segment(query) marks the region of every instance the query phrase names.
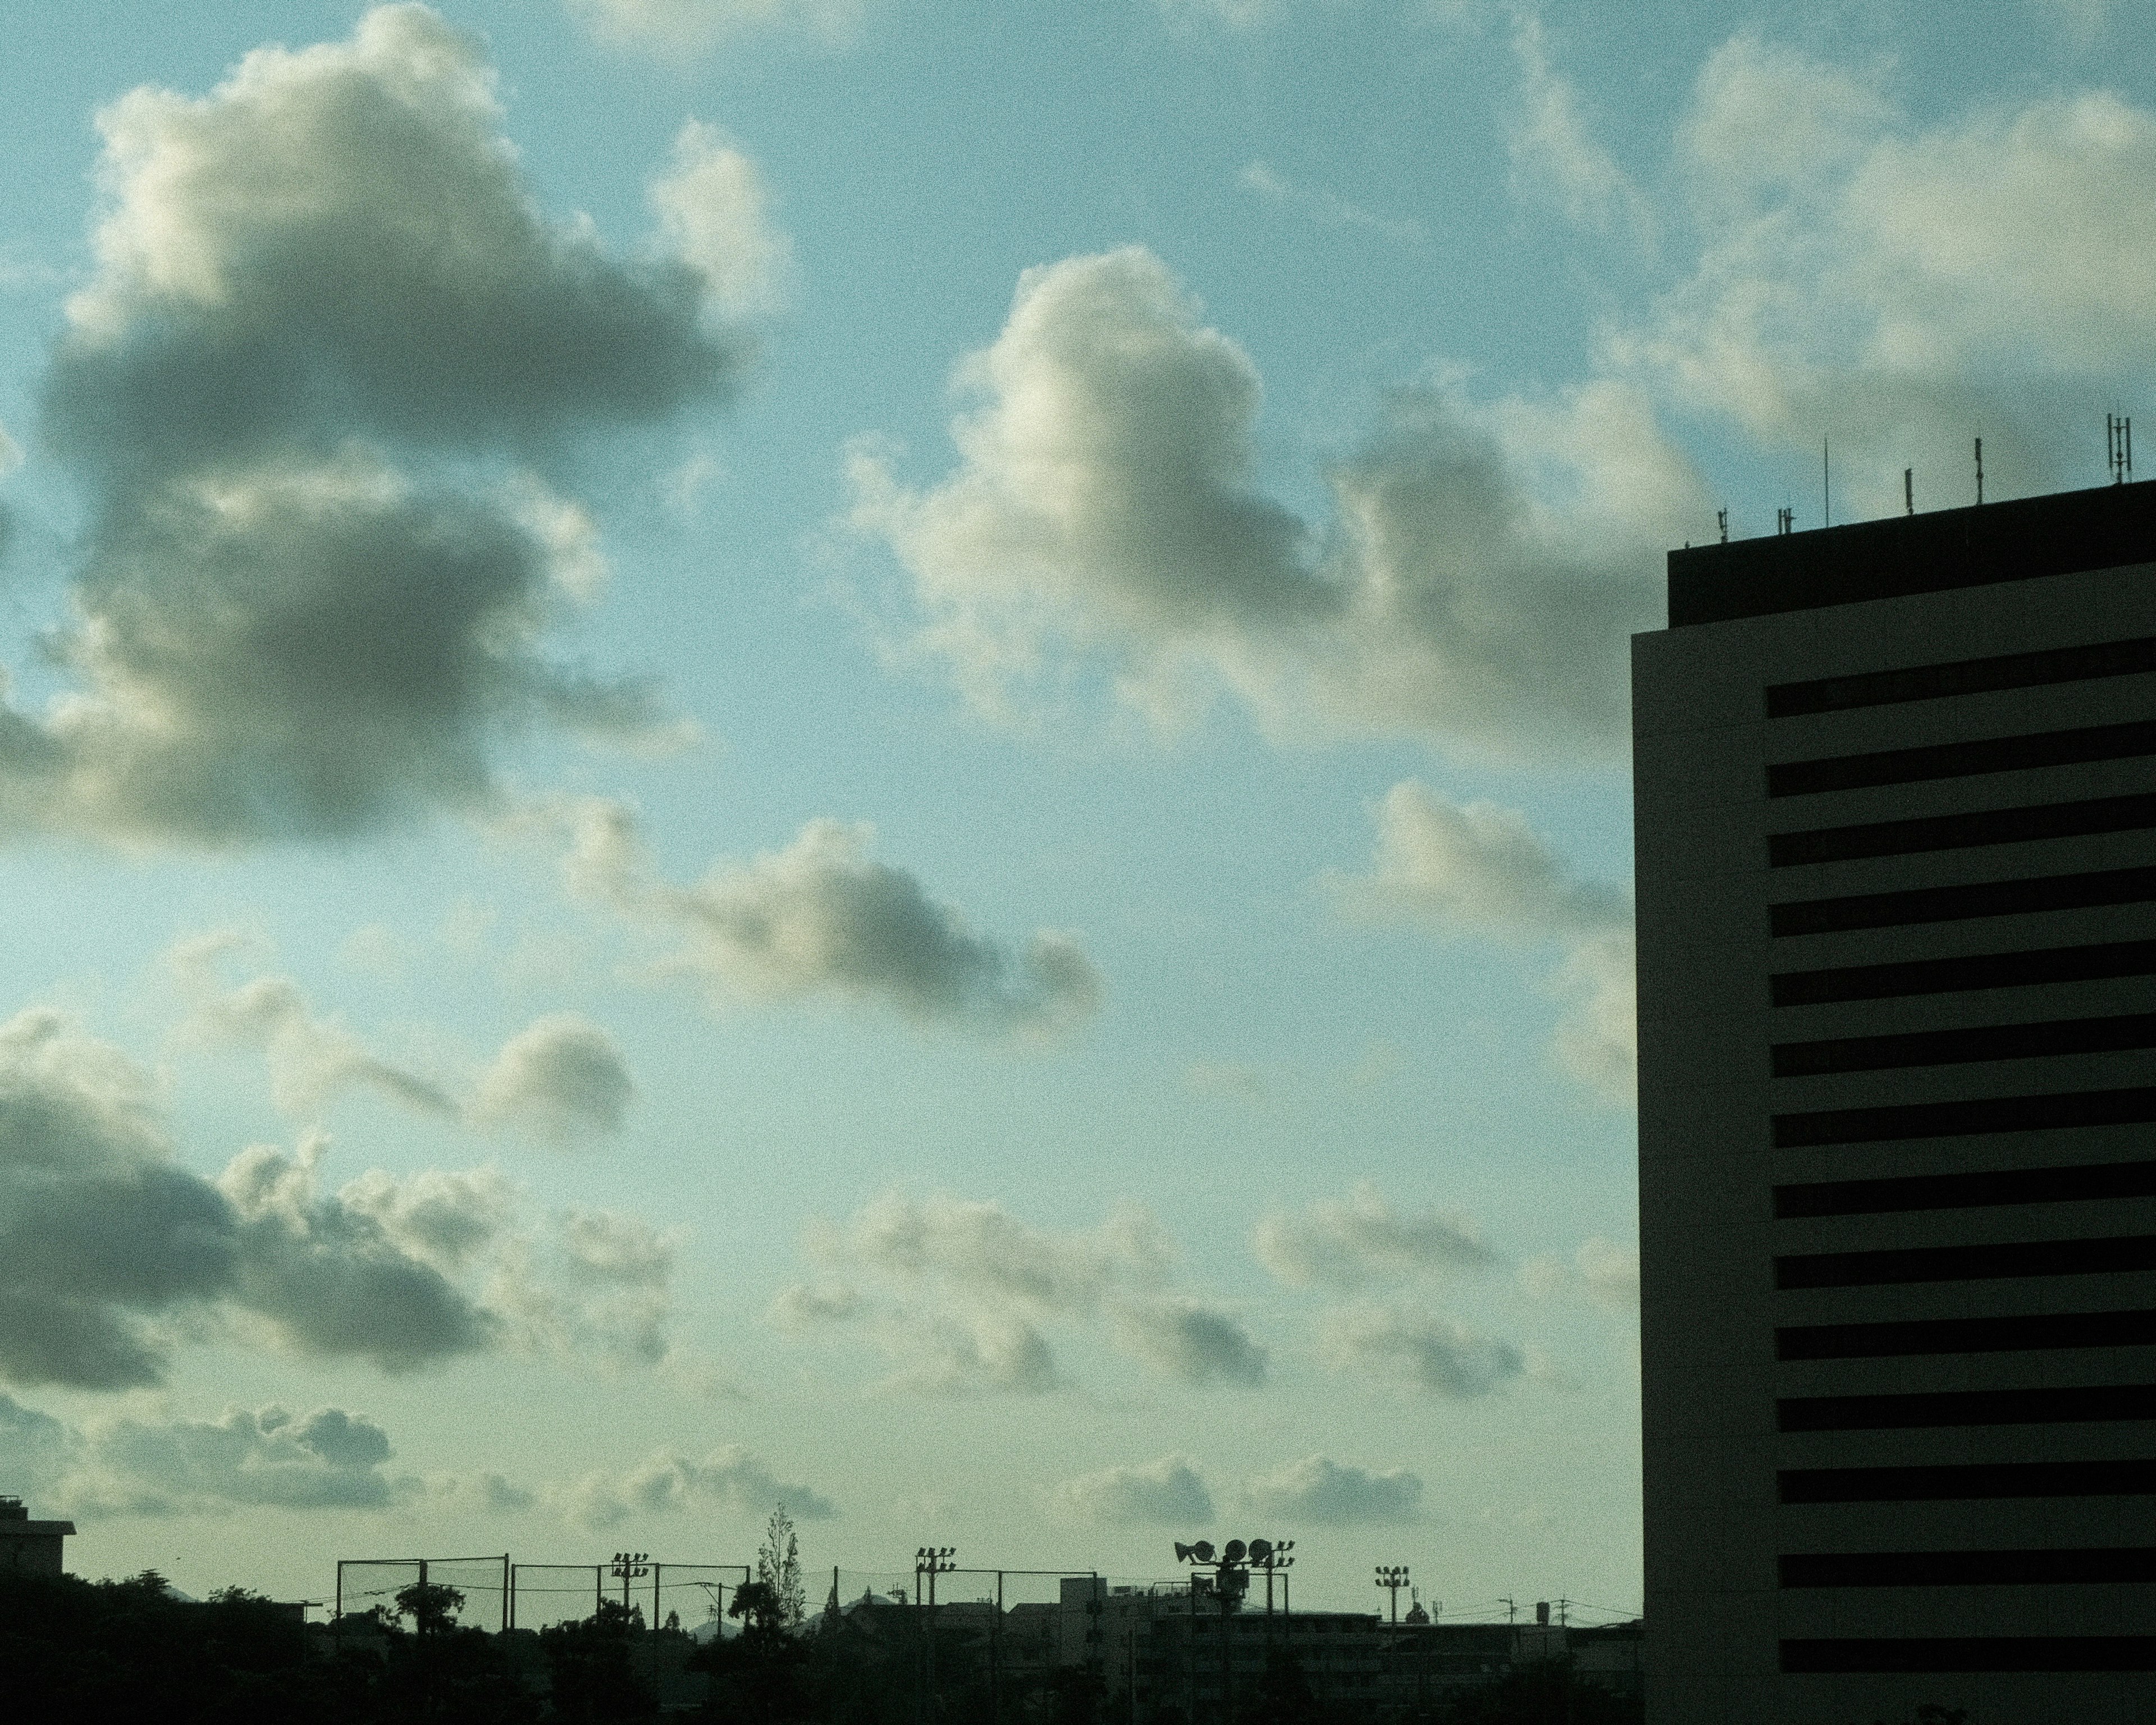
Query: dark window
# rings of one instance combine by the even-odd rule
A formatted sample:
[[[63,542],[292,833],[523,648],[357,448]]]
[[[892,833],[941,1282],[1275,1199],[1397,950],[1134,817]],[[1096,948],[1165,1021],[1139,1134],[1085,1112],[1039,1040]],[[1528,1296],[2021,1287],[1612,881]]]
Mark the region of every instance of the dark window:
[[[2139,638],[2096,644],[2017,654],[1769,685],[1765,691],[1766,713],[1771,719],[1977,693],[2093,680],[2156,670],[2156,638]]]
[[[2145,829],[2156,825],[2156,794],[2141,793],[1780,833],[1768,836],[1769,865],[1779,867]]]
[[[1777,1428],[1784,1432],[1911,1429],[1986,1425],[2089,1423],[2156,1420],[2156,1384],[2129,1385],[1789,1398],[1777,1400]]]
[[[1780,1644],[1780,1669],[1786,1673],[2156,1671],[2156,1636],[2105,1636],[2102,1637],[2020,1637],[1784,1640]]]
[[[2126,1547],[2064,1549],[1785,1554],[1778,1558],[1779,1584],[1783,1589],[2086,1584],[2156,1582],[2156,1548]]]
[[[2140,1086],[2046,1095],[1988,1097],[1955,1101],[1783,1113],[1772,1116],[1774,1146],[1786,1148],[1951,1136],[1974,1136],[2156,1122],[2156,1087]]]
[[[2156,1236],[2140,1235],[2028,1243],[1979,1245],[1784,1255],[1775,1258],[1775,1286],[1783,1290],[2145,1271],[2156,1268]]]
[[[2109,1461],[1783,1470],[1777,1476],[1779,1502],[1786,1505],[1831,1503],[2066,1498],[2098,1496],[2141,1496],[2156,1493],[2156,1460]]]
[[[1770,1000],[1777,1007],[2106,979],[2156,973],[2156,940],[2108,942],[2023,952],[1780,973],[1770,977]]]
[[[2101,1201],[2156,1196],[2156,1161],[2137,1161],[2041,1168],[1785,1184],[1774,1188],[1774,1216],[1785,1219],[2008,1206],[2045,1203]]]
[[[2137,867],[2016,880],[1780,902],[1769,906],[1770,934],[1779,937],[1856,929],[1902,926],[2156,901],[2156,867]]]
[[[1765,769],[1768,796],[1777,798],[2142,757],[2156,753],[2156,722],[2141,721],[1769,764]]]
[[[1771,1050],[1772,1076],[1782,1077],[2144,1050],[2156,1045],[2156,1014],[2138,1014],[1883,1035],[1775,1044]]]
[[[2123,1311],[1784,1327],[1775,1330],[1776,1357],[1784,1361],[2123,1347],[2156,1344],[2156,1310]]]

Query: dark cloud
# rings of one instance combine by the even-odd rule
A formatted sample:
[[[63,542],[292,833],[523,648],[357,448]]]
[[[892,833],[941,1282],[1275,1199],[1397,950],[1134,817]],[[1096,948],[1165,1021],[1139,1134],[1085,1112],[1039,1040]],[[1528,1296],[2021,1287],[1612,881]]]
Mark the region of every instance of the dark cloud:
[[[1265,1382],[1269,1360],[1267,1350],[1252,1339],[1242,1321],[1231,1312],[1187,1296],[1132,1301],[1117,1314],[1121,1345],[1167,1376],[1193,1386],[1229,1385],[1255,1389]]]
[[[150,1081],[116,1050],[80,1034],[56,1014],[32,1010],[0,1025],[0,1381],[110,1390],[160,1382],[176,1325],[232,1327],[305,1356],[364,1359],[387,1371],[405,1371],[485,1348],[528,1347],[654,1363],[665,1357],[674,1241],[635,1217],[572,1210],[542,1233],[518,1222],[516,1190],[492,1168],[394,1176],[374,1170],[329,1192],[320,1178],[326,1139],[310,1134],[295,1153],[263,1145],[242,1151],[213,1183],[177,1165]]]
[[[950,661],[973,694],[993,705],[1077,655],[1097,655],[1122,695],[1161,718],[1178,717],[1213,686],[1229,687],[1282,726],[1405,731],[1486,753],[1619,753],[1624,737],[1628,633],[1654,622],[1661,555],[1673,527],[1703,506],[1697,478],[1661,434],[1644,392],[1600,381],[1551,402],[1474,406],[1447,389],[1402,390],[1358,452],[1328,471],[1333,521],[1321,531],[1256,489],[1255,429],[1261,392],[1256,368],[1150,252],[1134,247],[1027,270],[998,338],[960,366],[960,383],[978,403],[952,424],[960,463],[940,485],[911,490],[873,449],[855,451],[852,525],[886,543],[911,572],[924,617],[917,644]]]
[[[1371,1183],[1358,1182],[1346,1199],[1317,1199],[1301,1214],[1277,1214],[1262,1219],[1253,1234],[1254,1249],[1261,1263],[1280,1281],[1306,1287],[1320,1282],[1349,1289],[1371,1281],[1394,1281],[1420,1276],[1486,1270],[1498,1260],[1471,1217],[1434,1208],[1404,1214],[1393,1208]]]
[[[664,208],[668,231],[696,238],[700,254],[616,261],[586,227],[549,223],[524,191],[479,46],[422,6],[371,11],[346,42],[252,53],[205,99],[138,89],[100,114],[106,201],[92,280],[75,295],[43,388],[43,437],[89,492],[93,517],[55,655],[76,690],[40,718],[13,714],[0,738],[7,819],[136,840],[209,844],[352,834],[434,809],[472,807],[491,791],[491,747],[504,733],[536,724],[621,736],[659,722],[648,689],[595,680],[547,649],[550,627],[597,592],[603,576],[590,521],[534,475],[563,441],[600,429],[653,423],[729,388],[747,358],[746,342],[713,317],[715,235],[751,244],[755,221],[701,205],[760,195],[751,171],[716,175],[698,152]]]
[[[974,932],[954,907],[933,900],[914,874],[870,857],[872,827],[813,819],[788,847],[743,865],[721,865],[685,889],[660,880],[630,813],[617,803],[591,802],[570,812],[574,841],[567,867],[572,885],[648,926],[680,929],[690,943],[663,968],[696,977],[726,992],[782,999],[822,993],[880,1003],[916,1021],[951,1023],[1028,1039],[1068,1034],[1100,1009],[1104,983],[1075,940],[1057,931],[1039,931],[1021,950]]]
[[[1408,1307],[1365,1303],[1328,1312],[1322,1326],[1324,1354],[1332,1368],[1403,1381],[1430,1394],[1448,1399],[1468,1399],[1493,1393],[1526,1373],[1527,1356],[1517,1344],[1486,1337],[1440,1315]]]
[[[1399,1524],[1420,1520],[1424,1481],[1404,1468],[1377,1472],[1314,1455],[1244,1483],[1243,1500],[1249,1512],[1286,1524],[1336,1526],[1380,1523]]]

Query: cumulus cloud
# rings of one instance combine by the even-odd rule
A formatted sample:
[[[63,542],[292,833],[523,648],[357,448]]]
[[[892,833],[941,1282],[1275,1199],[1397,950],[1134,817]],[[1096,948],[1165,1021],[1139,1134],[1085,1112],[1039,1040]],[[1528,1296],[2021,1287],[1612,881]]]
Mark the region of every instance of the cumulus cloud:
[[[1063,1481],[1055,1486],[1050,1497],[1055,1512],[1063,1519],[1086,1525],[1156,1525],[1191,1528],[1209,1524],[1215,1512],[1212,1495],[1186,1456],[1171,1454],[1147,1464],[1116,1466]]]
[[[1117,1314],[1123,1348],[1172,1379],[1197,1386],[1222,1384],[1257,1388],[1266,1380],[1269,1352],[1253,1340],[1241,1320],[1233,1313],[1188,1296],[1130,1302]]]
[[[1404,1214],[1394,1209],[1370,1181],[1358,1182],[1345,1199],[1317,1199],[1301,1214],[1277,1214],[1262,1219],[1253,1233],[1253,1248],[1261,1264],[1281,1282],[1306,1288],[1320,1283],[1350,1290],[1372,1281],[1394,1281],[1424,1276],[1486,1270],[1498,1260],[1471,1217],[1434,1208]]]
[[[867,0],[568,0],[572,11],[582,17],[601,39],[670,59],[690,59],[706,52],[724,38],[757,29],[792,29],[834,41],[845,39],[858,24]]]
[[[1899,507],[1901,470],[1916,466],[1922,503],[1927,475],[1954,475],[1928,494],[1966,501],[1969,435],[1981,429],[1994,495],[2046,490],[2082,470],[2066,464],[2085,404],[2156,363],[2156,290],[2138,263],[2156,243],[2156,210],[2116,191],[2156,172],[2156,114],[2111,91],[2060,91],[1920,121],[1901,109],[1879,70],[1851,70],[1747,32],[1707,58],[1676,140],[1676,172],[1689,198],[1692,254],[1685,272],[1636,326],[1612,332],[1606,364],[1721,418],[1769,448],[1816,451],[1821,433],[1833,436],[1836,498],[1858,516]]]
[[[624,1474],[594,1472],[548,1490],[546,1496],[573,1525],[598,1532],[633,1519],[701,1510],[759,1518],[781,1505],[797,1520],[827,1519],[838,1514],[833,1502],[803,1484],[783,1482],[766,1463],[740,1445],[732,1444],[697,1461],[672,1451],[656,1450]]]
[[[1245,1481],[1241,1495],[1246,1512],[1286,1524],[1332,1526],[1409,1523],[1420,1519],[1424,1481],[1417,1475],[1402,1468],[1378,1472],[1313,1455]]]
[[[687,944],[660,966],[660,973],[689,976],[722,994],[782,1000],[822,993],[880,1004],[916,1022],[948,1024],[1027,1039],[1067,1034],[1098,1010],[1104,988],[1098,973],[1070,935],[1044,929],[1019,951],[973,930],[957,910],[931,897],[914,875],[870,856],[873,828],[812,820],[788,847],[744,864],[719,864],[694,886],[677,887],[660,879],[629,812],[617,803],[588,802],[572,812],[571,886],[647,927],[682,932]]]
[[[1322,532],[1255,488],[1258,372],[1149,251],[1132,248],[1027,270],[1001,336],[959,367],[959,386],[978,403],[952,424],[960,465],[940,485],[909,490],[876,449],[857,447],[851,461],[854,527],[887,545],[910,572],[924,619],[915,644],[950,663],[973,696],[991,706],[1058,672],[1060,649],[1103,664],[1122,696],[1159,716],[1187,708],[1194,683],[1225,685],[1281,725],[1417,732],[1450,747],[1507,754],[1585,751],[1614,758],[1622,741],[1627,631],[1653,623],[1661,552],[1675,524],[1698,508],[1697,480],[1660,434],[1645,395],[1630,385],[1600,381],[1552,401],[1476,408],[1442,388],[1401,391],[1365,446],[1330,471],[1335,521]]]
[[[790,238],[773,223],[771,194],[754,161],[726,142],[717,129],[692,120],[676,135],[670,170],[650,186],[648,194],[670,252],[702,275],[708,301],[726,315],[743,318],[769,315],[783,308],[789,295],[795,269]]]
[[[1491,1394],[1525,1373],[1527,1358],[1516,1344],[1482,1336],[1449,1318],[1410,1307],[1363,1302],[1332,1311],[1322,1322],[1322,1348],[1327,1364],[1336,1369],[1404,1382],[1430,1395],[1449,1399],[1468,1399]]]
[[[556,626],[596,597],[605,574],[590,516],[539,476],[566,441],[597,429],[658,421],[732,386],[749,350],[724,321],[726,223],[716,216],[724,173],[706,153],[675,174],[671,235],[698,252],[618,261],[585,224],[551,223],[525,192],[480,47],[422,6],[392,4],[366,13],[347,41],[253,52],[206,98],[141,87],[102,110],[104,203],[91,278],[73,297],[42,388],[45,441],[88,494],[90,521],[53,653],[69,685],[44,712],[0,711],[0,824],[202,845],[350,834],[439,809],[472,809],[491,798],[495,743],[534,725],[624,741],[663,724],[647,686],[595,680],[548,645]]]
[[[523,1220],[521,1195],[497,1170],[369,1172],[331,1192],[321,1180],[327,1139],[310,1132],[294,1152],[261,1144],[242,1150],[213,1182],[178,1164],[156,1087],[121,1051],[85,1035],[57,1013],[31,1009],[0,1025],[0,1380],[104,1390],[160,1382],[177,1327],[222,1326],[308,1357],[362,1359],[397,1372],[491,1347],[552,1345],[650,1358],[665,1315],[666,1239],[634,1219],[573,1213],[548,1230]]]
[[[476,1121],[511,1124],[544,1142],[564,1146],[620,1132],[636,1091],[620,1046],[608,1031],[578,1014],[565,1013],[544,1016],[509,1040],[479,1078],[470,1111]]]
[[[39,1498],[59,1514],[83,1517],[219,1513],[239,1508],[367,1510],[389,1507],[402,1488],[384,1470],[393,1451],[386,1432],[370,1418],[326,1407],[298,1416],[273,1404],[253,1410],[232,1407],[216,1420],[113,1419],[77,1429],[0,1394],[0,1441]]]
[[[1377,808],[1377,850],[1367,875],[1328,875],[1325,882],[1345,911],[1365,920],[1405,919],[1441,936],[1471,936],[1507,944],[1557,942],[1564,955],[1543,986],[1563,1007],[1553,1035],[1553,1053],[1563,1069],[1608,1101],[1626,1104],[1635,1093],[1636,1043],[1633,986],[1634,938],[1630,896],[1609,885],[1576,879],[1520,812],[1486,803],[1457,804],[1417,781],[1394,785]]]
[[[774,1299],[767,1317],[782,1332],[801,1337],[852,1326],[892,1358],[896,1368],[884,1388],[937,1394],[1001,1392],[1039,1394],[1065,1387],[1054,1332],[1101,1331],[1114,1347],[1166,1378],[1192,1387],[1256,1385],[1265,1380],[1269,1353],[1231,1310],[1169,1286],[1176,1249],[1150,1211],[1132,1204],[1117,1204],[1097,1227],[1060,1230],[1036,1226],[992,1200],[883,1193],[841,1224],[817,1219],[804,1231],[804,1250],[829,1274],[821,1282],[790,1285]]]
[[[449,1086],[378,1057],[341,1021],[317,1014],[298,984],[287,976],[264,975],[227,988],[218,970],[220,961],[250,945],[240,934],[222,930],[179,942],[167,956],[169,968],[192,1009],[178,1032],[182,1043],[258,1048],[265,1055],[274,1102],[288,1114],[313,1114],[348,1086],[367,1087],[423,1114],[485,1128],[505,1127],[558,1148],[619,1132],[636,1091],[619,1045],[607,1030],[578,1014],[543,1016],[508,1039],[494,1059],[457,1094]]]

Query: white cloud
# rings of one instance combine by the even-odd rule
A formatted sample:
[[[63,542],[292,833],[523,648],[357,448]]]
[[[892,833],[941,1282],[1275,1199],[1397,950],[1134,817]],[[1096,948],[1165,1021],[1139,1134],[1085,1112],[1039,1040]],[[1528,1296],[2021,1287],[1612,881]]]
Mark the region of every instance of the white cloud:
[[[703,275],[708,300],[722,316],[743,318],[767,316],[783,309],[790,295],[795,270],[791,240],[773,224],[771,195],[754,161],[729,145],[716,129],[692,120],[676,136],[670,172],[652,183],[649,195],[671,253]]]
[[[1618,1312],[1636,1312],[1640,1292],[1639,1252],[1598,1235],[1584,1242],[1571,1261],[1553,1255],[1536,1257],[1522,1265],[1522,1281],[1530,1296],[1540,1298],[1569,1291],[1583,1292],[1597,1303]]]
[[[2156,366],[2156,287],[2139,263],[2156,244],[2156,209],[2118,191],[2156,173],[2156,114],[2112,92],[2062,92],[1920,122],[1900,109],[1880,73],[1849,71],[1748,32],[1707,59],[1677,140],[1677,169],[1691,198],[1697,257],[1640,326],[1611,333],[1605,363],[1738,427],[1768,448],[1816,452],[1822,433],[1832,435],[1838,517],[1898,508],[1902,469],[1914,465],[1923,497],[1967,501],[1969,436],[1982,429],[1994,495],[2049,489],[2078,470],[2064,462],[2083,403]]]
[[[1144,1465],[1116,1466],[1060,1481],[1050,1493],[1051,1507],[1060,1518],[1083,1525],[1156,1525],[1192,1529],[1205,1527],[1214,1517],[1214,1500],[1187,1457],[1171,1454]]]
[[[662,973],[689,975],[721,993],[782,999],[819,993],[880,1003],[916,1021],[952,1024],[1018,1038],[1044,1039],[1069,1033],[1100,1008],[1101,978],[1071,936],[1043,929],[1019,952],[973,931],[956,909],[932,900],[913,875],[869,856],[873,828],[812,820],[788,847],[743,865],[718,865],[694,886],[680,888],[660,880],[629,811],[618,803],[593,801],[569,811],[572,846],[566,865],[572,887],[649,927],[682,930],[689,943],[659,967]]]
[[[368,1417],[326,1407],[297,1416],[274,1405],[251,1410],[232,1407],[216,1420],[111,1419],[75,1429],[0,1394],[0,1447],[13,1458],[26,1484],[55,1513],[84,1518],[221,1513],[243,1508],[366,1510],[389,1507],[400,1487],[383,1470],[393,1451],[386,1432]]]
[[[845,40],[858,26],[867,0],[567,0],[572,10],[584,19],[601,39],[669,59],[690,60],[706,52],[724,39],[749,31],[773,29],[803,32],[834,43]]]
[[[1402,243],[1423,243],[1428,237],[1420,223],[1381,215],[1364,208],[1326,189],[1303,187],[1288,179],[1261,160],[1253,160],[1238,173],[1237,183],[1272,204],[1295,211],[1324,225],[1363,229]]]
[[[1518,110],[1512,117],[1509,145],[1516,192],[1558,208],[1573,223],[1604,232],[1624,223],[1644,233],[1648,224],[1646,205],[1628,177],[1592,135],[1574,83],[1553,65],[1546,30],[1539,13],[1522,6],[1513,18],[1512,45],[1522,80]]]
[[[623,1053],[610,1033],[578,1014],[543,1016],[508,1039],[491,1062],[462,1085],[453,1086],[377,1057],[341,1021],[318,1014],[290,978],[265,974],[226,989],[218,973],[219,960],[250,947],[245,937],[229,930],[179,941],[167,954],[167,963],[192,1010],[177,1033],[183,1044],[259,1048],[265,1055],[274,1102],[289,1115],[312,1116],[348,1086],[368,1087],[420,1113],[484,1128],[505,1127],[558,1148],[620,1132],[636,1091]]]
[[[949,664],[973,697],[993,711],[1090,661],[1108,671],[1121,697],[1160,718],[1187,711],[1194,691],[1224,685],[1285,729],[1409,731],[1452,747],[1500,754],[1618,753],[1626,702],[1626,634],[1653,623],[1661,553],[1677,523],[1700,507],[1697,480],[1660,434],[1644,394],[1630,385],[1599,381],[1552,401],[1472,408],[1442,388],[1402,391],[1364,448],[1328,472],[1337,521],[1323,534],[1255,489],[1257,371],[1148,251],[1129,248],[1025,271],[1001,336],[959,367],[960,385],[979,403],[952,424],[960,465],[938,486],[909,490],[873,448],[854,452],[852,526],[888,545],[911,574],[923,621],[914,645]]]
[[[1358,1182],[1345,1199],[1317,1199],[1301,1214],[1276,1214],[1261,1219],[1253,1232],[1253,1249],[1263,1266],[1282,1283],[1305,1287],[1321,1283],[1351,1290],[1370,1281],[1391,1281],[1425,1276],[1486,1270],[1498,1260],[1471,1217],[1431,1209],[1404,1214],[1393,1209],[1371,1182]]]
[[[1627,894],[1602,883],[1577,880],[1519,811],[1488,803],[1455,803],[1415,780],[1404,780],[1389,789],[1377,809],[1377,849],[1368,875],[1328,877],[1342,905],[1366,916],[1411,917],[1442,934],[1469,933],[1509,942],[1596,936],[1630,928],[1631,912]]]
[[[795,1520],[826,1519],[838,1513],[831,1501],[804,1484],[782,1481],[765,1461],[738,1445],[729,1445],[696,1461],[674,1451],[655,1450],[624,1474],[589,1473],[577,1481],[548,1488],[545,1496],[573,1526],[601,1532],[631,1520],[701,1511],[760,1519],[782,1504]]]
[[[494,1061],[479,1076],[471,1106],[472,1117],[482,1122],[503,1122],[517,1127],[542,1142],[563,1147],[620,1132],[636,1091],[619,1045],[604,1029],[579,1014],[565,1012],[541,1018],[505,1043]]]
[[[366,13],[347,41],[252,52],[205,98],[141,87],[100,112],[104,203],[91,279],[73,296],[41,390],[45,441],[89,496],[90,519],[53,650],[66,687],[38,714],[0,707],[0,829],[55,828],[128,843],[228,846],[279,839],[341,837],[495,798],[496,748],[535,726],[628,743],[672,732],[646,684],[596,680],[551,649],[554,625],[596,598],[605,572],[590,516],[538,475],[542,452],[628,424],[653,424],[732,388],[751,347],[714,315],[720,248],[747,225],[692,222],[699,257],[616,260],[586,223],[549,222],[523,187],[480,48],[423,6],[391,4]],[[717,208],[680,189],[681,210]]]
[[[1632,914],[1629,896],[1612,886],[1576,879],[1520,812],[1486,803],[1456,804],[1414,780],[1393,786],[1377,809],[1377,850],[1368,875],[1330,874],[1325,883],[1344,909],[1363,918],[1410,920],[1440,936],[1471,936],[1505,942],[1556,942],[1565,955],[1543,986],[1563,1006],[1553,1037],[1554,1058],[1568,1073],[1611,1105],[1627,1106],[1635,1096],[1636,1055]]]
[[[1344,1526],[1379,1524],[1402,1525],[1420,1520],[1424,1482],[1419,1476],[1402,1468],[1375,1472],[1315,1454],[1246,1481],[1241,1492],[1245,1512],[1286,1525]]]
[[[1132,1204],[1116,1204],[1097,1227],[1061,1230],[1038,1227],[994,1201],[889,1193],[876,1197],[843,1224],[814,1219],[804,1231],[804,1250],[829,1273],[822,1282],[791,1284],[775,1297],[766,1316],[777,1329],[800,1338],[854,1326],[895,1363],[884,1387],[936,1395],[999,1391],[1036,1395],[1066,1387],[1055,1332],[1102,1331],[1112,1346],[1162,1376],[1188,1387],[1260,1385],[1265,1378],[1269,1353],[1231,1309],[1169,1286],[1175,1249],[1150,1211]]]
[[[1332,1368],[1404,1382],[1431,1395],[1449,1399],[1473,1399],[1495,1392],[1526,1372],[1526,1354],[1517,1345],[1481,1335],[1449,1318],[1413,1308],[1365,1302],[1332,1310],[1322,1322],[1322,1351]]]

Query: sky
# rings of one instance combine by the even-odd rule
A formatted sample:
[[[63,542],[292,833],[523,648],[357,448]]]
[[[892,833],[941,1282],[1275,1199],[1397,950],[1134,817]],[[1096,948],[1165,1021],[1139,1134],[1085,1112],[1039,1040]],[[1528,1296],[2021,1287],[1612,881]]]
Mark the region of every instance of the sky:
[[[973,1564],[1171,1577],[1174,1539],[1295,1538],[1298,1602],[1373,1609],[1370,1566],[1402,1563],[1448,1616],[1560,1594],[1613,1616],[1640,1603],[1626,638],[1662,624],[1662,555],[1685,542],[1820,525],[1824,440],[1836,521],[1972,501],[1977,436],[1994,499],[2102,483],[2107,411],[2156,413],[2156,13],[2104,0],[1614,8],[1534,0],[1111,0],[1073,8],[906,0],[443,0],[443,4],[0,4],[0,1489],[77,1523],[71,1568],[321,1599],[337,1558],[511,1550],[520,1561],[744,1562],[783,1501],[810,1570],[901,1571],[931,1543]]]

